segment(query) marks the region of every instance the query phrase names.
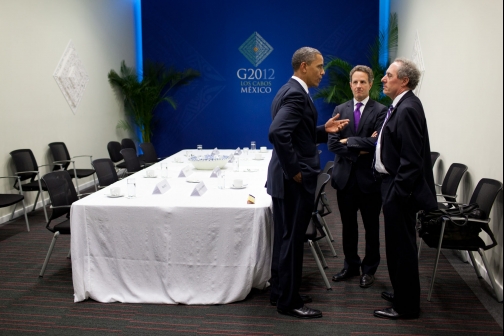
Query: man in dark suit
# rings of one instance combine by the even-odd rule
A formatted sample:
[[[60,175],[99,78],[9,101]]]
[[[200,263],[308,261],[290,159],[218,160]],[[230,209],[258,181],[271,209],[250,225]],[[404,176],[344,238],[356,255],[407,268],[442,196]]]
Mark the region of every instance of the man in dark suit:
[[[378,131],[381,129],[387,110],[385,106],[369,98],[369,94],[374,78],[372,69],[366,66],[358,65],[350,71],[350,85],[354,99],[337,106],[334,111],[334,115],[339,114],[342,118],[350,120],[349,126],[340,132],[329,135],[328,149],[335,154],[331,184],[337,191],[337,200],[343,226],[342,235],[343,250],[345,255],[344,266],[341,272],[333,276],[333,281],[341,281],[360,274],[361,269],[360,287],[369,288],[374,282],[374,275],[380,262],[379,223],[379,217],[381,210],[380,178],[375,177],[372,167]],[[357,213],[360,210],[365,230],[365,256],[362,261],[358,254],[358,232]]]
[[[384,93],[394,101],[387,112],[387,116],[378,138],[375,156],[375,169],[382,177],[382,196],[385,225],[386,253],[389,275],[394,292],[383,292],[381,297],[392,303],[392,307],[374,311],[375,316],[388,319],[411,318],[418,318],[420,309],[420,290],[415,223],[415,213],[422,209],[428,211],[437,208],[430,152],[429,138],[426,119],[421,102],[411,90],[415,90],[420,78],[420,73],[415,64],[407,59],[396,59],[388,68],[382,80]]]
[[[268,170],[267,193],[272,196],[274,227],[274,242],[270,283],[271,287],[270,301],[272,305],[276,305],[278,313],[303,318],[323,317],[321,311],[309,308],[303,304],[311,302],[310,298],[299,294],[302,271],[304,239],[314,206],[317,177],[320,171],[319,155],[316,146],[317,142],[327,142],[327,132],[336,132],[347,124],[349,120],[336,120],[339,116],[332,117],[325,125],[317,127],[317,111],[309,95],[308,88],[318,86],[324,74],[323,58],[318,50],[306,46],[295,52],[292,59],[294,75],[276,94],[271,107],[272,121],[269,131],[269,139],[274,148]]]

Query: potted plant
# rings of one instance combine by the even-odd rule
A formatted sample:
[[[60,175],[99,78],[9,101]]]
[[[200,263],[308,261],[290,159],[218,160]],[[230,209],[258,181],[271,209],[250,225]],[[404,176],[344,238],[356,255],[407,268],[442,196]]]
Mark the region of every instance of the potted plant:
[[[387,106],[391,104],[390,98],[382,94],[382,86],[381,79],[390,64],[390,55],[397,50],[398,42],[398,32],[397,15],[392,13],[389,21],[388,44],[388,52],[389,58],[385,64],[380,64],[380,57],[384,51],[385,41],[386,36],[384,32],[380,32],[374,43],[368,47],[368,66],[373,70],[374,80],[369,94],[370,98]],[[352,99],[353,95],[349,85],[350,81],[349,74],[351,70],[354,66],[346,61],[336,57],[328,56],[329,62],[324,66],[329,78],[329,85],[317,91],[314,98],[323,98],[325,102],[339,104],[343,103]]]
[[[139,128],[143,142],[151,142],[151,137],[153,133],[154,111],[157,106],[163,102],[168,102],[175,110],[177,106],[175,100],[169,94],[175,89],[188,84],[194,79],[201,75],[198,71],[191,69],[187,69],[183,71],[178,71],[173,68],[166,69],[164,65],[160,63],[147,62],[141,81],[133,67],[128,67],[123,59],[119,75],[113,68],[108,74],[108,80],[112,87],[117,89],[123,97],[126,116],[126,120],[119,121],[117,127],[127,130],[133,130],[131,122]]]

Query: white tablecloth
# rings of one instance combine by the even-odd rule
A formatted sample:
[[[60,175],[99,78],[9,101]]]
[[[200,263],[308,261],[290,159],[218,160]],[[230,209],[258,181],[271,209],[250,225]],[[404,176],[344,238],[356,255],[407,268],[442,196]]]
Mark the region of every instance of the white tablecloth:
[[[100,302],[211,304],[228,303],[244,299],[252,287],[264,288],[270,276],[272,245],[272,228],[271,199],[264,188],[271,151],[264,155],[265,160],[253,160],[253,154],[246,160],[240,159],[240,172],[234,172],[232,163],[228,163],[223,172],[226,176],[226,189],[218,189],[218,178],[210,178],[211,171],[195,170],[189,179],[201,179],[207,187],[207,192],[201,196],[190,196],[196,184],[186,182],[186,178],[177,177],[182,167],[190,164],[182,151],[165,160],[170,163],[168,181],[172,189],[163,194],[152,194],[155,186],[162,178],[146,178],[144,170],[132,176],[136,179],[136,198],[110,198],[110,187],[101,190],[74,203],[71,209],[71,246],[72,268],[75,302],[91,298]],[[242,178],[247,185],[245,189],[229,189],[234,178]],[[119,186],[126,194],[126,180],[121,180],[112,186]],[[256,204],[246,204],[249,193],[256,197]],[[148,168],[160,171],[159,163]],[[175,157],[184,159],[183,163],[174,162]],[[231,151],[220,151],[225,155]]]

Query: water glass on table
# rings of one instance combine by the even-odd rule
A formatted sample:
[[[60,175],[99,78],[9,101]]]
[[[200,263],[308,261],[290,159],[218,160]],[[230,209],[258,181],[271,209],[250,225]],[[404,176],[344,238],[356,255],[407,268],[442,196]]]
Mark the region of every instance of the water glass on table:
[[[197,146],[197,156],[198,158],[202,158],[202,145],[200,144],[198,145]]]
[[[163,178],[167,178],[168,176],[168,162],[162,162],[160,163],[161,167],[161,177]]]
[[[221,189],[225,189],[225,176],[226,175],[222,174],[218,177],[218,188]]]
[[[251,141],[251,145],[250,149],[253,151],[257,150],[256,149],[256,142],[255,141]]]
[[[246,160],[248,159],[249,149],[248,147],[244,147],[243,149],[243,153],[244,155],[243,159]]]
[[[127,178],[127,196],[128,198],[132,198],[136,197],[136,183],[135,178]]]

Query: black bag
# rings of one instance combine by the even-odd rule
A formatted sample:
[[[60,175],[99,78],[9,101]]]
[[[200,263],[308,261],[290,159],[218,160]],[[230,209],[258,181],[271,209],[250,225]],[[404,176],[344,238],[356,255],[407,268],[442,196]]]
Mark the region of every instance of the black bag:
[[[435,237],[439,237],[441,229],[442,221],[446,219],[446,223],[443,238],[449,240],[463,241],[473,239],[481,232],[482,227],[480,223],[468,221],[468,218],[482,219],[486,219],[486,214],[479,207],[477,203],[467,205],[456,205],[447,209],[438,209],[427,212],[421,211],[418,214],[417,229],[420,237],[427,235],[431,235]],[[459,219],[453,219],[457,217]]]

